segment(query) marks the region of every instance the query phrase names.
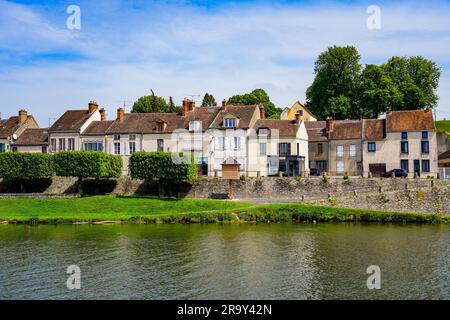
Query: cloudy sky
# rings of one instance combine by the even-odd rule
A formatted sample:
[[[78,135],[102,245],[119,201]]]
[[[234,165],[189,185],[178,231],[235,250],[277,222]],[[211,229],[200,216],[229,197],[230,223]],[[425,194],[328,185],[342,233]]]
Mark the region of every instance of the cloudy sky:
[[[212,93],[218,101],[237,93],[243,93],[258,87],[264,88],[279,107],[289,106],[296,100],[305,101],[305,89],[312,83],[314,62],[320,52],[333,45],[355,45],[362,56],[362,63],[381,63],[394,55],[406,56],[421,55],[436,62],[442,69],[441,85],[438,92],[441,98],[437,110],[438,118],[450,117],[450,1],[399,2],[371,1],[312,2],[308,1],[146,1],[142,0],[130,1],[109,0],[105,1],[52,1],[48,0],[22,1],[0,1],[0,110],[3,118],[17,113],[18,109],[25,108],[37,118],[41,126],[46,126],[66,109],[87,107],[88,100],[94,100],[107,109],[110,118],[114,117],[115,109],[126,101],[129,109],[133,101],[153,88],[157,94],[167,98],[170,94],[179,105],[184,96]],[[381,30],[367,29],[367,8],[374,3],[381,8]],[[79,6],[81,13],[81,29],[69,30],[66,24],[68,18],[67,7],[73,4]]]

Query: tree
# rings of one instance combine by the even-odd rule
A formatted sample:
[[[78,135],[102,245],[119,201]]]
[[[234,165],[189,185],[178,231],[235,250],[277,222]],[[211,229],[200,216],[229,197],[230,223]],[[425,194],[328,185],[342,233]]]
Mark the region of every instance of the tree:
[[[214,96],[208,93],[205,93],[202,103],[201,107],[210,107],[217,106],[217,104],[215,100]]]
[[[171,189],[170,185],[174,182],[186,181],[191,182],[197,178],[198,166],[196,162],[193,158],[188,158],[180,154],[173,154],[165,152],[137,152],[132,154],[129,161],[129,170],[130,174],[133,179],[139,179],[154,180],[158,181],[160,197],[162,194],[163,186],[169,185],[169,193]],[[174,159],[181,160],[179,161],[174,161]]]
[[[82,178],[94,178],[98,181],[102,178],[116,178],[120,177],[122,170],[122,158],[117,155],[112,155],[101,152],[91,151],[67,151],[56,153],[54,156],[55,171],[57,176],[61,176],[78,177],[78,189],[80,194],[82,194]]]
[[[355,47],[351,46],[342,47],[334,46],[328,48],[326,52],[321,53],[315,63],[315,78],[311,86],[307,89],[306,96],[306,106],[318,117],[324,119],[328,116],[333,116],[337,119],[355,118],[358,116],[357,97],[361,72],[360,55]],[[336,103],[340,106],[339,110],[332,110]],[[338,100],[331,98],[339,98]],[[331,103],[335,103],[332,107]],[[341,104],[344,103],[345,107]]]
[[[153,90],[151,90],[151,95],[147,96],[140,97],[133,105],[132,112],[137,113],[165,113],[169,112],[169,106],[164,98],[155,95]]]
[[[35,180],[45,178],[51,178],[54,174],[54,164],[52,155],[40,153],[31,153],[14,152],[10,153],[0,153],[0,178],[7,180],[12,180],[20,183],[21,192],[23,192],[23,183],[26,181]]]
[[[175,113],[176,111],[176,107],[173,101],[173,99],[171,95],[169,98],[168,108],[168,112],[171,113]]]
[[[235,95],[228,99],[228,104],[235,105],[255,105],[262,104],[265,109],[265,114],[267,118],[275,119],[279,118],[282,110],[276,107],[274,103],[270,101],[268,94],[262,89],[256,89],[251,92],[246,94],[240,95]]]

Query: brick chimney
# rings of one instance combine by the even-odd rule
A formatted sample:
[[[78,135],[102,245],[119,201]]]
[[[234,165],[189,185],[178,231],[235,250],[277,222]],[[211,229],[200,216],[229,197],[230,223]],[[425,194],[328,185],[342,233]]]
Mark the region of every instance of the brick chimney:
[[[227,103],[227,99],[223,99],[222,102],[222,107],[226,107]]]
[[[259,108],[259,113],[260,119],[265,119],[265,110],[264,106],[261,105]]]
[[[186,97],[185,99],[184,97],[182,105],[183,109],[183,116],[187,116],[187,115],[189,111],[189,101]]]
[[[98,108],[98,104],[96,102],[92,101],[90,101],[88,105],[89,113],[91,113],[95,112]]]
[[[18,117],[19,119],[19,124],[23,124],[27,119],[28,118],[27,111],[28,110],[22,109],[20,110],[19,111]]]
[[[332,132],[334,129],[333,119],[331,117],[327,117],[326,120],[326,128],[327,132]]]
[[[299,124],[301,120],[301,113],[299,112],[298,111],[295,115],[295,120],[296,124]]]
[[[101,121],[106,121],[106,110],[103,108],[99,110],[101,118]]]
[[[193,100],[188,100],[188,107],[189,111],[193,111],[195,108],[195,101]]]
[[[121,107],[117,109],[117,120],[119,123],[123,122],[124,118],[125,111],[123,111],[125,110]]]

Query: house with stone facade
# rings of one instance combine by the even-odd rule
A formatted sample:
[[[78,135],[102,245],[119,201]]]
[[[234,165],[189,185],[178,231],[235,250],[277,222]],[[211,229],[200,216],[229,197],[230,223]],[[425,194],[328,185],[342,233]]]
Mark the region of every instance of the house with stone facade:
[[[28,115],[28,113],[25,109],[19,110],[18,116],[12,116],[7,119],[3,120],[0,119],[0,152],[14,151],[18,151],[15,145],[17,141],[26,130],[29,129],[39,128],[38,124],[32,115]]]

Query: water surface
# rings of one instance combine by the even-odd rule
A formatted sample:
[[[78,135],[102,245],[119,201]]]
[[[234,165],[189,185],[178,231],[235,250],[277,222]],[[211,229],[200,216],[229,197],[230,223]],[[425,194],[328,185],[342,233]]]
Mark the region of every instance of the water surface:
[[[230,225],[114,225],[0,226],[0,299],[245,299],[449,299],[450,278],[449,263],[450,228],[445,225],[316,224],[312,225],[284,223],[286,224]],[[66,267],[76,264],[81,268],[81,290],[69,291],[66,286]],[[378,265],[381,269],[381,290],[368,290],[366,268],[371,265]]]

